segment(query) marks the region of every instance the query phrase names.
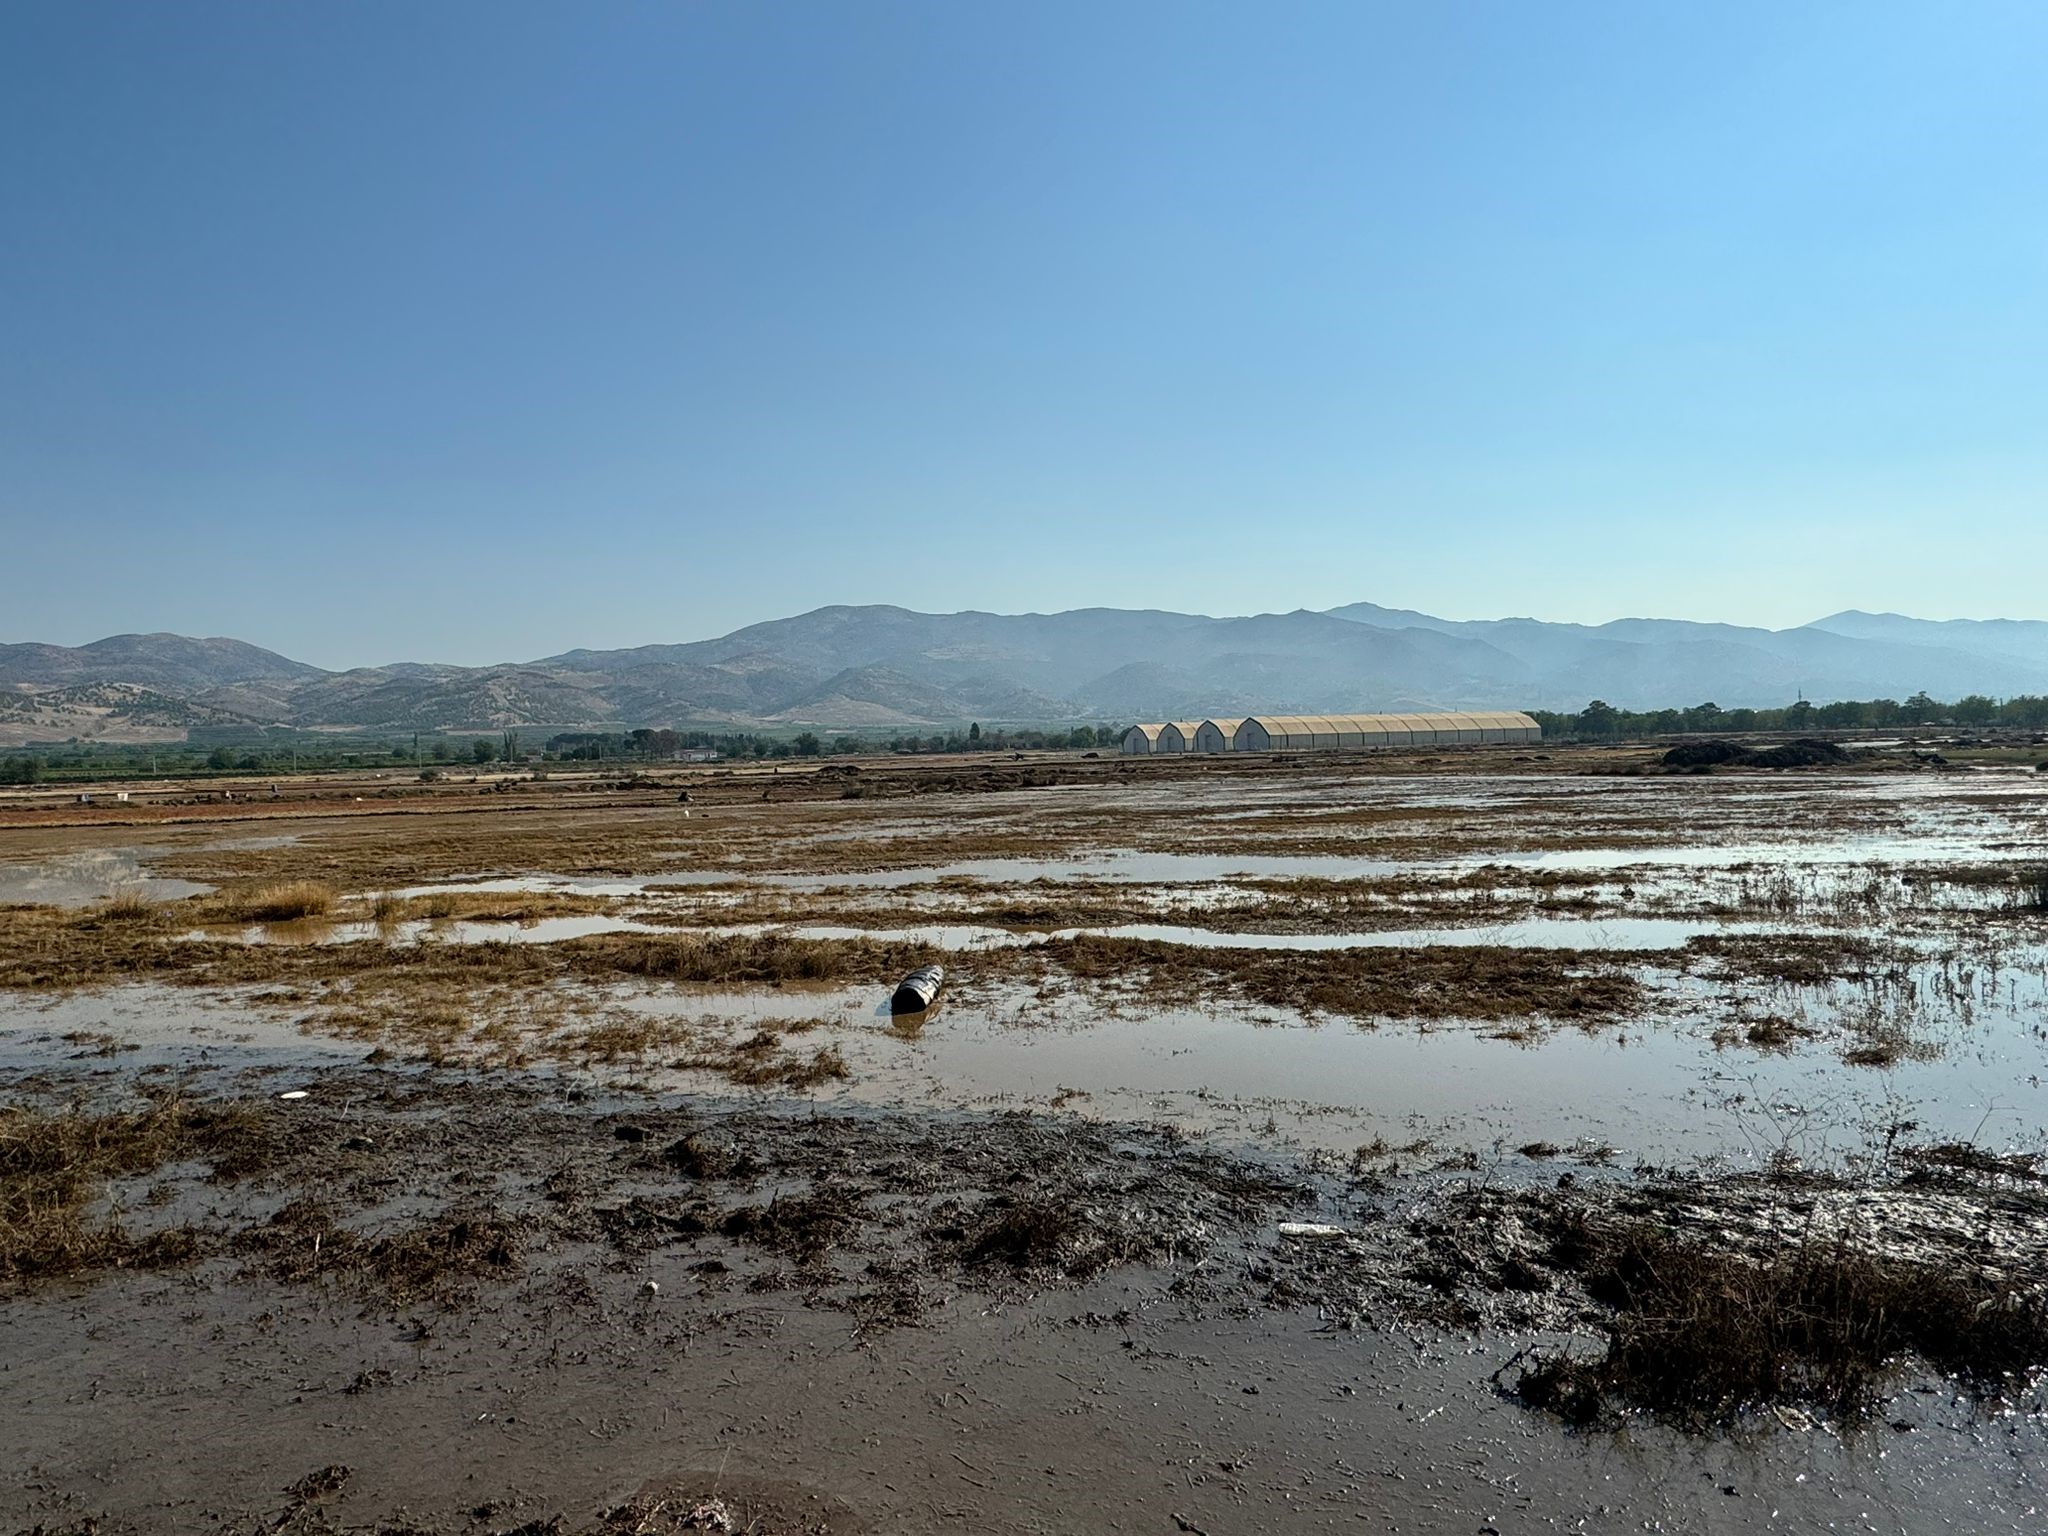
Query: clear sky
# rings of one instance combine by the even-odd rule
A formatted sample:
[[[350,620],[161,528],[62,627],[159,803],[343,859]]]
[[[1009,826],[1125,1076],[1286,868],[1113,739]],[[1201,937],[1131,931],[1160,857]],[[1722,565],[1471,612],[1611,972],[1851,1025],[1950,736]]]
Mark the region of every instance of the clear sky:
[[[10,0],[0,11],[0,640],[79,641],[134,628],[237,635],[323,664],[528,658],[567,648],[692,639],[834,601],[1013,611],[1112,605],[1239,613],[1370,600],[1462,617],[1659,615],[1789,625],[1848,605],[1943,616],[2048,617],[2048,7],[2037,0],[1276,3],[961,0],[602,4]]]

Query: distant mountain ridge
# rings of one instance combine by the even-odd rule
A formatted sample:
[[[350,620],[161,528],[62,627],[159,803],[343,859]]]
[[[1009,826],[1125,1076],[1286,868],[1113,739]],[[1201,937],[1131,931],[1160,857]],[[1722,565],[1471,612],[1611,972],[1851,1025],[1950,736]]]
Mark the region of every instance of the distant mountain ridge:
[[[1316,712],[1478,707],[1575,708],[1598,696],[1624,708],[1678,705],[1766,706],[1807,699],[2048,693],[2048,621],[1934,621],[1851,610],[1786,630],[1673,620],[1627,619],[1591,626],[1515,618],[1463,621],[1363,602],[1334,609],[1220,618],[1153,610],[1083,609],[1053,614],[923,613],[892,606],[835,606],[748,626],[716,639],[606,651],[574,650],[534,661],[477,667],[414,662],[329,672],[237,640],[123,634],[74,648],[29,643],[0,645],[0,698],[35,699],[12,717],[58,731],[70,712],[91,710],[91,734],[115,740],[125,718],[158,735],[178,723],[266,722],[360,730],[486,730],[533,726],[810,726],[825,730],[876,730],[955,722],[1162,718],[1259,711]],[[75,694],[91,684],[122,685],[135,693]]]

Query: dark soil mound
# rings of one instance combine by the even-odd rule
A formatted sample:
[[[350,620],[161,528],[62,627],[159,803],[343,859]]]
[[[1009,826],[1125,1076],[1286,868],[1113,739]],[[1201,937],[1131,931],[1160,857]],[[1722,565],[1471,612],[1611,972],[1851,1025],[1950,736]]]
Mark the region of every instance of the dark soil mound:
[[[1835,765],[1850,761],[1850,754],[1830,741],[1807,739],[1761,748],[1748,748],[1732,741],[1716,740],[1683,743],[1667,751],[1662,760],[1663,766],[1675,768],[1707,768],[1725,765],[1773,769]]]
[[[1833,743],[1821,740],[1802,740],[1749,752],[1743,760],[1743,765],[1764,768],[1784,768],[1835,765],[1850,761],[1849,754]]]
[[[1662,760],[1664,766],[1685,768],[1717,765],[1744,759],[1748,754],[1746,749],[1736,743],[1724,740],[1683,743],[1667,751]]]

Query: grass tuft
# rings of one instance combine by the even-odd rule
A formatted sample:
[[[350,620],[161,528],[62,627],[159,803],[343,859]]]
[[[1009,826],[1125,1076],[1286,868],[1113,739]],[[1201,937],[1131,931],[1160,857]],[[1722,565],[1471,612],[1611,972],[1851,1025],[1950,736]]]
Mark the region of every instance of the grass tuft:
[[[97,910],[99,916],[111,920],[129,922],[153,919],[159,914],[160,906],[138,890],[125,890],[115,894]]]
[[[246,921],[283,922],[325,916],[334,908],[336,897],[330,887],[318,881],[303,879],[262,885],[243,895],[228,898],[228,905],[233,916]]]

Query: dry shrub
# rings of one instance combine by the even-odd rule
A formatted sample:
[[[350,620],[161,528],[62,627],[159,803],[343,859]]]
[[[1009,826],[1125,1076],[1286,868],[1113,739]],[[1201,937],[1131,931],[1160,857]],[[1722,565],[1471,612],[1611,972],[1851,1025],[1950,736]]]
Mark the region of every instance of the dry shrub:
[[[1607,1350],[1597,1358],[1549,1357],[1524,1372],[1517,1387],[1524,1399],[1583,1423],[1615,1401],[1698,1423],[1725,1422],[1749,1408],[1805,1402],[1852,1422],[1869,1415],[1905,1357],[1915,1357],[1987,1394],[2048,1363],[2048,1305],[2038,1293],[1955,1270],[1875,1257],[1842,1244],[1808,1240],[1759,1260],[1719,1251],[1643,1223],[1602,1231],[1575,1217],[1562,1228],[1552,1259],[1582,1274],[1590,1295],[1614,1310]]]

